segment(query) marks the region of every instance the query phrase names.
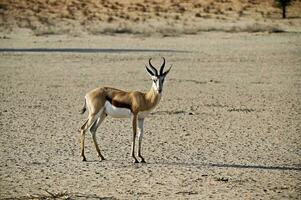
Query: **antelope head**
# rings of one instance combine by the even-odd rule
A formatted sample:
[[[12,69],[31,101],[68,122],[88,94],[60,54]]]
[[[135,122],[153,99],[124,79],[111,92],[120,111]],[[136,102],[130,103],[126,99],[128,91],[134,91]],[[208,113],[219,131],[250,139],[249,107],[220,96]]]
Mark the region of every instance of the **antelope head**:
[[[163,86],[166,75],[168,74],[171,69],[172,66],[170,66],[170,68],[164,72],[165,63],[165,59],[166,58],[162,57],[163,61],[163,63],[160,68],[159,73],[158,72],[156,68],[151,64],[151,57],[149,60],[149,67],[146,66],[146,69],[149,75],[150,75],[153,82],[152,88],[159,94],[161,94],[163,90]]]

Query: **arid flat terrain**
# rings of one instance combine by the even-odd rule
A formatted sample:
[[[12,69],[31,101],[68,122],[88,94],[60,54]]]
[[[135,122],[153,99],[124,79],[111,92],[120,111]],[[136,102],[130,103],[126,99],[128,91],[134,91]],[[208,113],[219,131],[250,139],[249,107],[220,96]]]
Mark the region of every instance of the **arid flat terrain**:
[[[281,19],[281,10],[274,5],[272,0],[112,0],[65,0],[5,0],[0,2],[0,124],[1,135],[0,146],[0,199],[205,199],[300,199],[301,193],[301,32],[301,0],[297,1],[287,8],[287,19]],[[153,58],[153,64],[160,67],[163,55],[167,60],[166,66],[174,65],[166,80],[162,100],[145,122],[145,136],[143,142],[143,153],[147,164],[133,164],[130,154],[132,137],[131,120],[106,118],[97,131],[99,145],[106,160],[100,163],[90,135],[86,134],[86,152],[87,162],[82,162],[80,155],[80,135],[79,130],[88,115],[79,114],[86,93],[95,87],[110,86],[125,90],[149,91],[152,82],[145,69],[149,58]]]
[[[82,199],[281,199],[300,199],[301,168],[300,163],[300,116],[301,35],[297,33],[259,34],[214,32],[174,37],[139,37],[130,35],[77,37],[61,36],[36,37],[20,35],[7,39],[1,39],[1,48],[46,48],[50,49],[65,48],[65,52],[0,52],[0,93],[1,97],[0,112],[1,137],[0,152],[1,157],[0,170],[0,195],[2,199],[9,198],[29,199],[36,197],[55,196],[63,198]],[[78,114],[86,92],[98,86],[111,86],[126,90],[136,90],[147,91],[151,86],[151,82],[145,70],[148,59],[152,56],[154,65],[161,65],[161,55],[166,58],[168,67],[171,63],[174,67],[167,78],[162,99],[156,110],[146,119],[145,126],[146,133],[143,142],[143,152],[148,164],[133,164],[130,154],[132,132],[129,120],[114,120],[108,117],[98,130],[97,137],[102,151],[107,160],[103,162],[99,161],[89,133],[86,138],[86,154],[88,162],[82,162],[80,156],[79,128],[87,116]],[[87,52],[93,48],[96,52]],[[75,48],[82,48],[74,53]]]

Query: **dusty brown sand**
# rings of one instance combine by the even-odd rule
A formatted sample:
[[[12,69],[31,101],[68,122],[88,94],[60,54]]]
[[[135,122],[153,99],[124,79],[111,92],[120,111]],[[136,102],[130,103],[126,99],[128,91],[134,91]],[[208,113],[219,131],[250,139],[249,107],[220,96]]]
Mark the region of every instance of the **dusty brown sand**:
[[[58,48],[168,49],[192,51],[184,53],[170,52],[76,53],[0,53],[0,93],[1,97],[0,112],[1,139],[0,150],[1,159],[0,168],[0,198],[24,198],[28,195],[47,195],[46,190],[55,194],[62,192],[74,199],[96,198],[122,199],[300,199],[300,155],[300,115],[301,35],[295,33],[273,34],[252,34],[204,33],[195,36],[166,37],[100,36],[80,37],[74,38],[65,36],[29,37],[22,35],[15,35],[8,39],[1,39],[0,48],[28,48],[35,47]],[[79,153],[79,128],[86,116],[78,114],[85,93],[96,86],[110,86],[132,90],[148,90],[151,84],[144,68],[148,58],[153,56],[155,64],[161,63],[160,56],[165,56],[168,64],[174,65],[165,85],[164,97],[154,113],[146,120],[145,127],[146,131],[143,148],[147,164],[133,164],[130,155],[131,130],[129,120],[114,120],[107,118],[98,131],[97,136],[106,161],[99,162],[90,137],[87,134],[86,147],[87,162],[82,162]]]

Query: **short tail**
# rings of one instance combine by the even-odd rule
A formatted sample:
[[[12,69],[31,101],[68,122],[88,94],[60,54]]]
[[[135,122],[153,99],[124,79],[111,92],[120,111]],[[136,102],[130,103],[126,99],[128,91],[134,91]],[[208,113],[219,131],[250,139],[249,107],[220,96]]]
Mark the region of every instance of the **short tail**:
[[[81,114],[85,113],[86,109],[86,99],[85,99],[82,109],[80,110],[80,114]]]

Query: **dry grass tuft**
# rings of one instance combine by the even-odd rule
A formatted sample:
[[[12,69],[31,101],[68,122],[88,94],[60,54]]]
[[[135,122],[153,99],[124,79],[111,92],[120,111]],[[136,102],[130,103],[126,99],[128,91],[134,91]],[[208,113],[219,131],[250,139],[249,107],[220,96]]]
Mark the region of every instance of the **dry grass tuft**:
[[[181,24],[175,24],[157,23],[146,26],[142,23],[135,23],[137,24],[129,23],[114,24],[110,23],[103,23],[102,25],[98,25],[90,26],[87,30],[89,34],[94,35],[98,35],[103,34],[107,35],[124,34],[130,34],[146,36],[155,35],[166,37],[173,37],[178,36],[182,34],[197,34],[201,32],[223,32],[236,33],[240,32],[255,33],[261,32],[274,33],[278,33],[285,32],[285,30],[275,25],[269,25],[257,23],[230,23],[200,24],[197,26],[189,26]]]
[[[91,199],[110,200],[114,200],[117,198],[111,197],[101,197],[93,194],[89,194],[71,193],[66,192],[68,191],[60,192],[51,192],[47,190],[44,190],[44,194],[37,194],[31,195],[33,194],[29,194],[26,196],[17,197],[7,198],[2,199],[5,200],[56,200],[70,200],[82,198],[87,199]]]
[[[49,190],[44,190],[45,194],[35,194],[33,195],[29,194],[26,196],[18,197],[8,198],[2,199],[5,200],[45,200],[62,199],[66,200],[73,199],[72,196],[73,195],[68,194],[65,190],[65,192],[61,192],[55,193],[47,191]]]

